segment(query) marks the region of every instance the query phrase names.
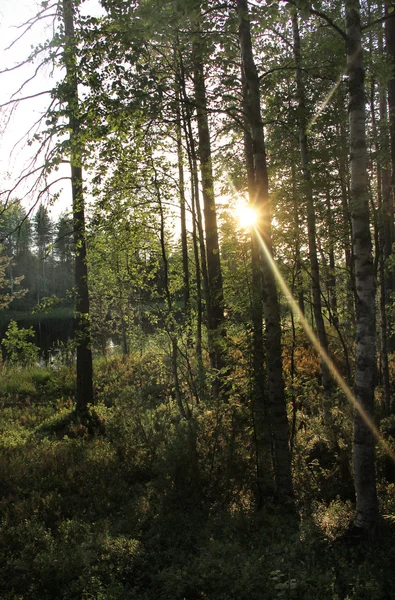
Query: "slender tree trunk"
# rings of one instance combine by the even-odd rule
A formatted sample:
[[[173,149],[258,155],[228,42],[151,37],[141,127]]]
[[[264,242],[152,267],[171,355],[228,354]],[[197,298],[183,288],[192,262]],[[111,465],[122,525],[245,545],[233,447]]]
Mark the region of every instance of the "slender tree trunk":
[[[73,206],[73,217],[75,252],[76,313],[75,322],[75,330],[77,349],[77,380],[76,397],[77,411],[82,417],[86,416],[88,406],[93,403],[93,374],[90,325],[88,279],[88,274],[86,258],[85,212],[83,190],[82,167],[81,163],[83,150],[80,135],[80,125],[78,111],[78,88],[76,66],[76,58],[74,35],[74,23],[73,19],[74,11],[73,0],[63,0],[63,17],[65,33],[64,52],[64,62],[66,69],[67,95],[66,102],[70,130],[71,150],[70,158]]]
[[[271,492],[269,482],[273,475],[270,465],[271,459],[271,440],[269,416],[267,404],[265,397],[265,371],[264,367],[265,357],[263,335],[263,286],[261,264],[261,254],[258,239],[252,231],[251,240],[251,269],[252,273],[251,288],[252,346],[252,406],[256,459],[257,491],[257,507],[259,511],[263,507],[265,495]],[[244,132],[244,145],[247,173],[249,201],[251,206],[255,206],[256,198],[255,171],[253,145],[246,116],[248,111],[247,100],[247,85],[244,72],[242,68],[243,97],[245,105]]]
[[[197,237],[199,245],[201,269],[204,296],[206,304],[206,313],[208,319],[209,311],[209,284],[205,245],[203,232],[202,215],[200,206],[199,191],[198,169],[197,164],[197,156],[189,106],[189,101],[186,90],[185,76],[182,58],[180,56],[180,89],[182,101],[184,108],[182,116],[190,171],[191,175],[191,186],[195,207],[195,214],[192,221],[197,228]]]
[[[392,66],[391,75],[388,84],[389,129],[390,134],[391,176],[391,180],[390,191],[384,202],[384,259],[386,262],[392,252],[392,246],[395,240],[394,223],[395,174],[395,11],[388,15],[388,5],[385,9],[387,18],[385,22],[385,33],[387,54]],[[386,292],[387,296],[386,301],[388,302],[395,290],[395,268],[388,268],[386,274]],[[391,352],[395,351],[395,335],[391,335],[389,341],[389,348]]]
[[[183,403],[178,371],[178,347],[175,326],[175,321],[173,311],[173,307],[169,283],[169,272],[165,238],[165,221],[162,200],[159,183],[157,179],[157,173],[152,158],[152,166],[154,173],[155,188],[158,202],[160,218],[160,239],[164,276],[165,292],[167,307],[167,317],[165,326],[171,342],[171,363],[173,378],[174,390],[176,402],[182,418],[186,418],[187,414]]]
[[[347,310],[349,322],[354,323],[355,321],[356,304],[355,285],[354,265],[351,235],[351,218],[349,202],[350,193],[349,174],[346,158],[348,154],[348,143],[343,124],[341,122],[338,130],[338,134],[340,150],[338,157],[337,164],[339,176],[341,193],[341,200],[344,230],[343,235],[344,253],[346,270]]]
[[[194,83],[195,100],[197,108],[198,142],[200,163],[205,229],[207,261],[209,303],[208,308],[208,320],[209,350],[212,367],[216,369],[222,369],[225,365],[223,346],[223,338],[225,333],[224,324],[224,303],[222,277],[220,258],[216,208],[214,192],[214,182],[212,169],[211,146],[207,110],[207,104],[203,57],[203,42],[202,35],[198,31],[193,43]]]
[[[390,174],[389,165],[389,148],[387,132],[388,117],[387,112],[387,97],[385,87],[379,82],[379,113],[380,117],[377,135],[377,167],[379,211],[380,216],[378,237],[379,243],[378,253],[380,292],[380,330],[381,334],[380,357],[386,412],[388,416],[391,411],[391,398],[389,365],[388,354],[389,350],[387,308],[388,295],[387,291],[388,279],[386,275],[386,260],[391,252],[392,238],[390,222],[391,216],[390,204],[391,200]],[[378,44],[379,54],[384,55],[383,27],[379,27],[378,36]]]
[[[298,20],[297,14],[295,12],[292,16],[293,38],[293,49],[296,67],[296,82],[298,102],[299,139],[305,197],[307,202],[307,217],[309,252],[312,286],[314,320],[316,325],[318,339],[322,348],[328,353],[328,341],[322,311],[319,262],[318,261],[316,241],[316,222],[313,192],[313,184],[310,169],[310,159],[308,145],[304,82],[303,77]],[[325,361],[321,360],[321,370],[324,393],[325,413],[329,410],[332,387],[332,379]]]
[[[186,312],[188,312],[190,294],[189,275],[188,247],[187,242],[186,212],[185,185],[183,158],[182,133],[181,120],[180,99],[179,95],[178,84],[176,83],[177,88],[176,99],[176,128],[177,150],[179,181],[180,207],[181,235],[182,258],[183,272],[183,287],[184,307]]]
[[[203,359],[202,344],[202,322],[203,316],[201,276],[201,272],[199,254],[196,212],[195,191],[195,187],[192,170],[191,173],[191,191],[192,213],[192,228],[193,244],[195,264],[196,292],[197,313],[196,336],[196,352],[198,372],[198,380],[199,398],[202,399],[205,394],[205,375]]]
[[[385,251],[385,240],[386,236],[385,232],[386,224],[384,221],[379,233],[380,248],[379,263],[380,299],[380,311],[381,317],[380,321],[381,337],[381,355],[380,360],[383,376],[384,395],[386,407],[386,411],[388,415],[391,413],[391,401],[390,378],[388,352],[389,354],[389,340],[387,310],[388,293],[386,288],[388,281],[386,274]],[[382,214],[386,212],[386,203],[389,197],[389,170],[383,169],[381,173],[381,186],[383,198]],[[382,102],[380,107],[383,108]]]
[[[208,283],[205,248],[204,244],[199,197],[199,189],[197,171],[197,164],[191,125],[189,115],[183,112],[183,121],[186,143],[191,181],[192,227],[192,235],[195,264],[195,270],[197,301],[196,351],[198,370],[198,377],[199,397],[202,399],[205,393],[205,375],[203,359],[202,329],[203,321],[203,305],[202,282],[203,280],[203,290],[206,306],[208,302]]]
[[[375,336],[376,311],[375,306],[375,283],[369,220],[369,212],[365,118],[364,72],[361,38],[360,8],[357,0],[346,0],[347,60],[349,87],[350,159],[351,169],[351,210],[353,246],[355,265],[355,277],[357,301],[357,329],[355,375],[355,398],[362,408],[372,419],[374,411],[374,394],[376,359]],[[374,459],[374,440],[372,432],[358,411],[355,411],[354,421],[353,463],[357,505],[356,510],[355,525],[373,533],[377,525],[378,513]]]
[[[296,189],[296,175],[294,163],[292,161],[291,167],[292,189],[292,195],[294,219],[294,233],[295,279],[299,307],[302,313],[305,314],[305,308],[303,284],[302,269],[301,247],[300,236],[300,228],[301,230],[300,220],[299,207]],[[291,310],[291,317],[293,320],[292,312]]]
[[[293,496],[288,424],[282,368],[281,331],[279,304],[274,274],[267,256],[262,256],[262,266],[264,289],[264,310],[266,322],[266,332],[267,346],[270,350],[267,354],[269,410],[272,430],[274,453],[274,469],[277,495],[282,501]],[[258,236],[263,240],[268,252],[272,253],[271,224],[265,142],[261,113],[259,79],[253,56],[248,5],[247,0],[237,0],[237,7],[239,22],[239,39],[242,67],[244,73],[246,117],[252,142],[254,163],[256,207],[258,214],[256,229]]]
[[[338,330],[339,324],[337,294],[336,270],[335,267],[335,254],[334,231],[334,227],[330,194],[330,190],[327,190],[326,200],[327,212],[328,233],[329,247],[329,264],[328,287],[328,302],[330,310],[330,321]]]

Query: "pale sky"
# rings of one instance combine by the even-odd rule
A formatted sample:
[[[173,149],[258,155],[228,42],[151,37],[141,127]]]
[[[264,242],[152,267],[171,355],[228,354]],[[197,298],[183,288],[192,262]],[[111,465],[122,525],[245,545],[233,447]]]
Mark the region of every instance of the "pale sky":
[[[35,147],[27,145],[23,138],[26,133],[45,111],[50,101],[49,94],[24,101],[19,104],[5,130],[3,125],[10,108],[0,109],[0,191],[12,187],[11,182],[16,180],[35,154]],[[27,58],[34,47],[52,37],[52,19],[39,22],[17,43],[10,49],[6,49],[20,34],[24,30],[17,27],[38,13],[40,4],[35,0],[0,0],[0,71],[11,68]],[[24,82],[31,77],[37,65],[29,64],[14,71],[0,74],[0,104],[7,103]],[[62,76],[59,71],[51,76],[50,67],[45,67],[16,97],[30,96],[41,91],[51,89]],[[50,210],[52,216],[55,220],[61,212],[71,210],[71,184],[66,180],[52,187],[51,192],[60,192],[60,196]],[[97,0],[85,0],[82,7],[85,14],[98,15],[103,12]],[[69,177],[69,165],[62,165],[57,173],[53,174],[52,178]],[[27,210],[37,201],[37,191],[23,200],[24,205]],[[13,198],[23,198],[27,188],[22,186],[13,194]],[[180,229],[178,219],[176,219],[176,230]]]
[[[44,95],[36,98],[23,101],[16,107],[5,129],[4,124],[9,114],[10,107],[0,109],[0,189],[7,189],[11,187],[10,182],[16,179],[35,154],[34,146],[28,146],[23,138],[26,133],[45,111],[50,101],[49,95]],[[52,37],[52,19],[40,21],[11,48],[6,48],[24,31],[17,27],[34,16],[40,9],[39,3],[34,0],[0,0],[0,70],[9,69],[25,59],[30,53],[32,48]],[[38,63],[27,65],[11,72],[0,74],[0,104],[7,103],[23,83],[33,75]],[[50,74],[50,67],[45,67],[16,97],[28,96],[52,88],[57,80],[61,78],[61,73]],[[56,218],[63,210],[69,210],[71,205],[71,186],[68,181],[64,181],[51,189],[57,193],[63,188],[60,197],[51,209],[52,216]],[[98,8],[97,0],[89,0],[85,4],[84,9],[97,12]],[[65,164],[53,178],[69,176],[69,167]],[[28,209],[37,198],[37,192],[24,200],[24,205]],[[14,196],[21,198],[27,191],[22,186]]]
[[[8,116],[10,107],[3,109],[0,119],[1,126],[0,149],[0,184],[2,189],[10,189],[10,183],[15,181],[35,154],[35,146],[28,146],[24,137],[27,132],[45,111],[50,100],[49,95],[44,95],[36,98],[23,101],[15,108],[11,119],[4,131],[4,121]],[[34,0],[1,0],[0,17],[0,69],[10,68],[22,61],[30,54],[31,48],[51,37],[52,29],[49,22],[41,21],[32,27],[23,37],[9,49],[6,48],[24,31],[17,27],[34,16],[39,11],[39,4]],[[0,74],[0,104],[9,101],[22,84],[33,75],[37,65],[29,64],[11,72]],[[22,91],[16,94],[16,98],[34,94],[51,88],[55,81],[49,77],[49,69],[41,71]],[[51,210],[52,215],[55,219],[62,211],[68,209],[69,199],[71,192],[69,183],[65,180],[62,185],[64,189],[60,198]],[[37,199],[37,193],[33,193],[24,199],[25,206],[28,210]],[[20,186],[15,192],[14,197],[21,198],[25,195],[29,186]],[[69,174],[65,171],[65,177]]]

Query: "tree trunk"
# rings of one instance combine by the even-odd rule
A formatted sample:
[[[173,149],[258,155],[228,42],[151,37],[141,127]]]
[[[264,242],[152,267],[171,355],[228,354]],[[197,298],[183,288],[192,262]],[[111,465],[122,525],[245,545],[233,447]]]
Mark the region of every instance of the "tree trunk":
[[[186,215],[185,185],[183,157],[182,135],[180,101],[180,96],[177,81],[176,84],[176,128],[177,152],[179,179],[180,209],[181,233],[182,260],[183,270],[183,295],[185,312],[188,312],[190,294],[189,277],[189,270],[188,251],[187,238]]]
[[[267,346],[270,350],[267,354],[269,411],[272,430],[274,453],[274,470],[277,495],[283,501],[293,496],[293,490],[288,432],[288,425],[282,369],[281,330],[279,304],[274,274],[271,269],[268,257],[263,254],[261,262],[264,286],[264,310],[266,322],[266,334]],[[239,22],[239,39],[242,66],[245,84],[244,88],[246,117],[252,142],[255,180],[255,206],[258,214],[256,233],[258,243],[262,242],[269,254],[272,252],[271,225],[265,143],[263,125],[261,115],[259,79],[253,56],[248,5],[247,0],[237,0],[237,7]]]
[[[257,503],[258,510],[262,509],[265,496],[272,491],[269,483],[273,475],[273,470],[270,466],[271,460],[271,440],[269,416],[267,404],[265,397],[265,371],[264,367],[265,359],[263,332],[263,305],[262,301],[263,295],[260,245],[256,236],[253,232],[251,238],[251,287],[252,349],[252,410],[254,430],[256,461]],[[244,120],[244,145],[248,185],[249,205],[254,206],[256,199],[255,174],[253,145],[246,116],[248,111],[247,100],[247,86],[244,71],[242,68],[242,75],[244,106],[245,115]]]
[[[339,146],[340,150],[336,161],[339,175],[341,195],[341,200],[343,220],[343,235],[344,253],[347,279],[346,284],[347,296],[346,301],[348,322],[355,323],[356,302],[355,285],[354,264],[351,235],[351,218],[349,202],[350,193],[349,174],[347,162],[348,150],[348,142],[344,128],[343,123],[340,123],[337,132],[339,140]]]
[[[223,349],[224,325],[224,305],[222,276],[219,247],[216,206],[215,202],[211,152],[211,145],[207,112],[207,104],[203,57],[203,43],[202,34],[198,32],[193,43],[194,86],[195,98],[197,109],[198,141],[201,176],[205,229],[207,261],[209,303],[208,308],[208,320],[209,350],[212,367],[221,370],[225,365]]]
[[[337,329],[339,328],[338,306],[337,297],[337,284],[336,280],[335,257],[334,228],[332,209],[331,202],[330,191],[328,188],[326,197],[328,232],[329,244],[329,263],[328,286],[328,303],[330,310],[330,315],[329,315],[331,324]]]
[[[376,358],[375,335],[376,312],[375,307],[375,290],[374,270],[369,222],[369,213],[365,119],[364,73],[359,2],[355,0],[346,0],[347,58],[349,89],[350,156],[351,172],[351,211],[353,247],[355,266],[355,278],[357,301],[355,384],[354,388],[356,400],[371,419],[373,419]],[[357,505],[354,524],[373,534],[377,524],[378,514],[374,459],[374,440],[372,432],[358,411],[354,413],[353,463]]]
[[[385,166],[381,171],[381,188],[383,200],[383,205],[381,210],[382,220],[379,235],[380,246],[379,265],[380,286],[381,340],[381,364],[383,375],[383,382],[386,411],[388,415],[391,413],[391,401],[390,378],[388,352],[389,354],[389,341],[387,303],[389,299],[388,296],[387,286],[391,278],[386,276],[386,262],[388,247],[388,238],[392,239],[389,232],[389,224],[388,207],[390,200],[390,176],[388,168]],[[386,121],[387,117],[385,92],[381,90],[380,107],[380,120],[382,123]],[[386,132],[384,127],[380,137],[386,146]],[[386,147],[381,150],[385,153]]]
[[[81,417],[86,418],[88,406],[93,403],[93,374],[89,307],[88,274],[86,258],[85,214],[83,190],[83,182],[81,161],[83,149],[80,137],[80,124],[78,112],[78,90],[73,16],[74,12],[73,0],[63,0],[64,42],[64,62],[66,69],[67,97],[66,101],[70,132],[70,142],[71,151],[70,155],[73,210],[73,218],[75,253],[75,275],[76,297],[75,333],[77,349],[77,376],[76,399],[77,411]]]
[[[380,330],[381,334],[380,355],[380,362],[385,405],[387,415],[391,414],[391,403],[390,380],[388,354],[389,350],[388,341],[388,327],[387,308],[388,294],[387,290],[388,280],[386,273],[386,259],[391,252],[392,240],[390,222],[390,212],[389,208],[391,199],[389,160],[389,148],[387,130],[388,118],[386,88],[379,82],[379,125],[377,129],[374,122],[373,130],[375,141],[377,158],[377,172],[378,206],[379,215],[378,248],[375,252],[378,256],[378,264],[380,288]],[[383,28],[381,26],[378,32],[378,48],[380,55],[384,54]],[[374,115],[374,101],[371,111]]]
[[[209,286],[205,245],[204,241],[202,220],[199,196],[199,187],[197,161],[195,142],[191,122],[191,116],[189,108],[189,100],[187,95],[184,68],[182,58],[180,56],[180,89],[182,104],[185,108],[182,112],[182,118],[191,177],[191,187],[192,199],[194,202],[193,226],[197,228],[197,237],[194,239],[198,241],[200,254],[201,270],[203,285],[204,298],[206,303],[206,313],[209,313],[208,305],[209,303]]]
[[[155,188],[158,203],[160,218],[160,240],[163,266],[165,294],[167,306],[167,317],[165,323],[165,327],[169,336],[171,344],[171,363],[173,379],[175,399],[182,418],[187,418],[186,411],[184,407],[181,390],[178,372],[178,346],[177,339],[176,324],[173,312],[173,305],[170,291],[169,280],[169,270],[165,239],[165,221],[161,193],[153,158],[151,157]]]
[[[388,15],[388,7],[386,6],[386,16],[388,17],[385,22],[385,31],[387,54],[392,66],[391,75],[388,84],[389,127],[390,135],[390,147],[392,174],[391,175],[391,187],[390,192],[384,199],[384,259],[386,262],[392,252],[392,246],[395,240],[394,223],[395,172],[395,11]],[[390,300],[391,295],[395,290],[395,268],[389,268],[386,274],[386,302]],[[391,335],[389,340],[390,352],[395,351],[395,335]]]
[[[198,371],[198,380],[199,396],[201,400],[204,397],[206,388],[206,380],[203,359],[202,330],[203,320],[203,296],[206,304],[206,313],[207,315],[209,302],[208,293],[208,279],[205,247],[199,197],[199,188],[197,162],[196,152],[187,95],[186,90],[185,77],[182,57],[180,57],[180,89],[183,109],[182,112],[182,121],[186,143],[191,182],[192,223],[193,231],[192,230],[195,264],[196,285],[197,293],[197,318],[196,341],[196,351]],[[203,294],[202,293],[202,280],[203,282]]]
[[[302,267],[301,248],[300,233],[301,227],[299,209],[296,187],[296,175],[294,162],[292,162],[291,167],[292,189],[292,196],[294,219],[294,248],[295,284],[294,288],[297,290],[298,304],[303,315],[305,311],[304,293],[303,284]],[[293,320],[292,312],[291,310],[291,315]]]
[[[328,341],[322,311],[319,262],[318,261],[316,241],[316,222],[312,179],[310,169],[310,159],[308,146],[305,98],[299,30],[297,13],[293,13],[292,17],[293,37],[293,50],[296,67],[296,84],[298,100],[299,139],[305,197],[307,202],[307,218],[309,254],[311,273],[314,318],[318,337],[321,346],[328,354]],[[329,411],[330,399],[332,388],[332,380],[329,369],[325,362],[321,358],[321,365],[322,383],[324,391],[324,415]]]

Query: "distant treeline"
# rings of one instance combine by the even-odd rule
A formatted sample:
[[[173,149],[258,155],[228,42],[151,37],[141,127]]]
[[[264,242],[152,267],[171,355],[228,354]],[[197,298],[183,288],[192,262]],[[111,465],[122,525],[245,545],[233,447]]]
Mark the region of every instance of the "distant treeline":
[[[41,204],[32,216],[28,216],[20,203],[16,201],[3,212],[0,217],[0,233],[1,253],[7,257],[6,277],[11,293],[17,290],[26,290],[23,296],[14,299],[10,307],[14,310],[21,311],[31,310],[46,297],[56,295],[64,306],[73,304],[71,291],[73,287],[74,267],[73,238],[72,218],[68,214],[63,214],[55,221],[51,219],[48,209]]]

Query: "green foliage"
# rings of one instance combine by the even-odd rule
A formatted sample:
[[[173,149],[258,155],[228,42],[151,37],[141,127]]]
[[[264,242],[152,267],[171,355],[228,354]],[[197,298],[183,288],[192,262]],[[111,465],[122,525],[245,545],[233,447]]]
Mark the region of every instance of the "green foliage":
[[[9,325],[4,338],[1,343],[5,349],[7,356],[7,360],[14,364],[29,365],[37,361],[39,348],[34,343],[28,340],[34,337],[34,331],[32,327],[28,329],[23,328],[19,328],[16,321],[12,320]]]
[[[325,479],[331,467],[318,458],[325,473],[321,479],[317,467],[303,469],[303,459],[313,447],[313,435],[322,439],[324,432],[318,419],[309,420],[307,432],[297,432],[298,458],[295,464],[296,488],[303,516],[299,526],[268,500],[259,515],[254,510],[254,487],[251,469],[251,438],[247,430],[249,407],[239,402],[241,388],[235,382],[234,393],[228,405],[214,406],[209,400],[195,408],[191,421],[181,420],[172,394],[170,373],[154,353],[137,358],[116,357],[97,362],[95,384],[99,404],[92,410],[92,431],[77,421],[68,394],[73,374],[68,369],[54,370],[43,369],[19,370],[13,393],[5,390],[17,372],[5,369],[0,387],[0,475],[3,493],[0,528],[0,597],[5,599],[97,598],[119,600],[164,600],[209,598],[213,600],[271,600],[275,599],[326,600],[385,600],[395,593],[395,579],[386,565],[395,558],[390,517],[395,512],[393,490],[382,488],[381,496],[386,517],[381,535],[373,545],[353,546],[343,540],[353,509],[351,502],[335,496],[330,501],[323,499]],[[23,396],[18,390],[30,384],[31,394]]]
[[[175,106],[181,59],[187,88],[181,111],[192,116],[192,133],[196,133],[193,87],[196,29],[203,28],[202,44],[216,175],[215,192],[231,199],[246,192],[239,58],[236,11],[231,5],[179,0],[118,3],[104,0],[105,16],[85,17],[76,10],[75,61],[82,95],[74,110],[79,132],[69,141],[64,109],[71,83],[67,79],[54,86],[44,131],[33,134],[46,158],[45,174],[58,167],[64,156],[77,156],[90,175],[93,210],[87,232],[93,347],[105,356],[108,339],[122,345],[123,357],[103,358],[96,362],[95,385],[96,406],[91,408],[88,426],[75,416],[73,401],[75,372],[56,361],[51,369],[19,369],[19,365],[35,362],[38,351],[28,339],[33,333],[12,323],[2,343],[10,356],[0,382],[0,478],[2,485],[0,540],[0,596],[5,600],[45,598],[89,598],[144,600],[270,600],[284,598],[336,600],[382,600],[395,596],[394,575],[382,565],[394,558],[392,525],[395,508],[388,459],[378,450],[380,500],[386,518],[382,538],[366,547],[351,548],[346,537],[354,500],[351,472],[351,410],[341,393],[334,392],[324,421],[319,360],[298,328],[292,340],[289,309],[283,304],[285,381],[292,432],[295,489],[301,521],[299,526],[267,497],[259,515],[256,511],[254,426],[251,417],[251,242],[225,207],[219,216],[227,334],[222,341],[227,356],[226,381],[230,388],[226,403],[213,402],[208,385],[215,379],[209,368],[204,317],[202,363],[208,386],[200,395],[195,340],[197,286],[194,280],[195,255],[191,263],[191,305],[185,315],[179,305],[183,283],[181,254],[172,233],[178,187],[174,137]],[[331,353],[344,373],[343,347],[339,352],[342,329],[351,355],[353,301],[344,251],[350,251],[348,224],[346,93],[341,77],[344,67],[344,42],[329,25],[317,27],[311,11],[323,9],[335,25],[343,19],[342,4],[297,0],[295,6],[305,20],[300,23],[308,125],[320,257],[323,297],[330,303],[328,256],[336,260],[339,330],[330,330]],[[303,183],[298,163],[296,98],[289,12],[276,1],[252,5],[251,26],[261,89],[270,171],[275,255],[294,294],[303,297],[308,314],[310,282]],[[0,224],[2,233],[11,233],[22,217],[26,226],[7,238],[6,257],[0,266],[4,305],[12,299],[7,280],[17,283],[22,271],[36,276],[29,280],[29,303],[33,299],[45,311],[70,290],[73,267],[72,221],[64,214],[55,226],[42,204],[32,219],[35,247],[32,251],[30,223],[18,202]],[[169,339],[177,338],[179,391],[188,419],[180,414]],[[388,66],[373,56],[367,83],[386,82]],[[62,56],[63,31],[41,46]],[[395,443],[393,418],[380,424],[387,441]],[[182,146],[191,153],[193,140],[182,136]],[[46,142],[57,135],[54,151],[47,152]],[[70,363],[72,342],[63,348]],[[372,172],[378,154],[372,151]]]
[[[59,303],[59,298],[55,295],[54,294],[50,296],[42,298],[39,304],[38,304],[33,308],[32,313],[33,314],[40,312],[46,313],[52,311]]]

